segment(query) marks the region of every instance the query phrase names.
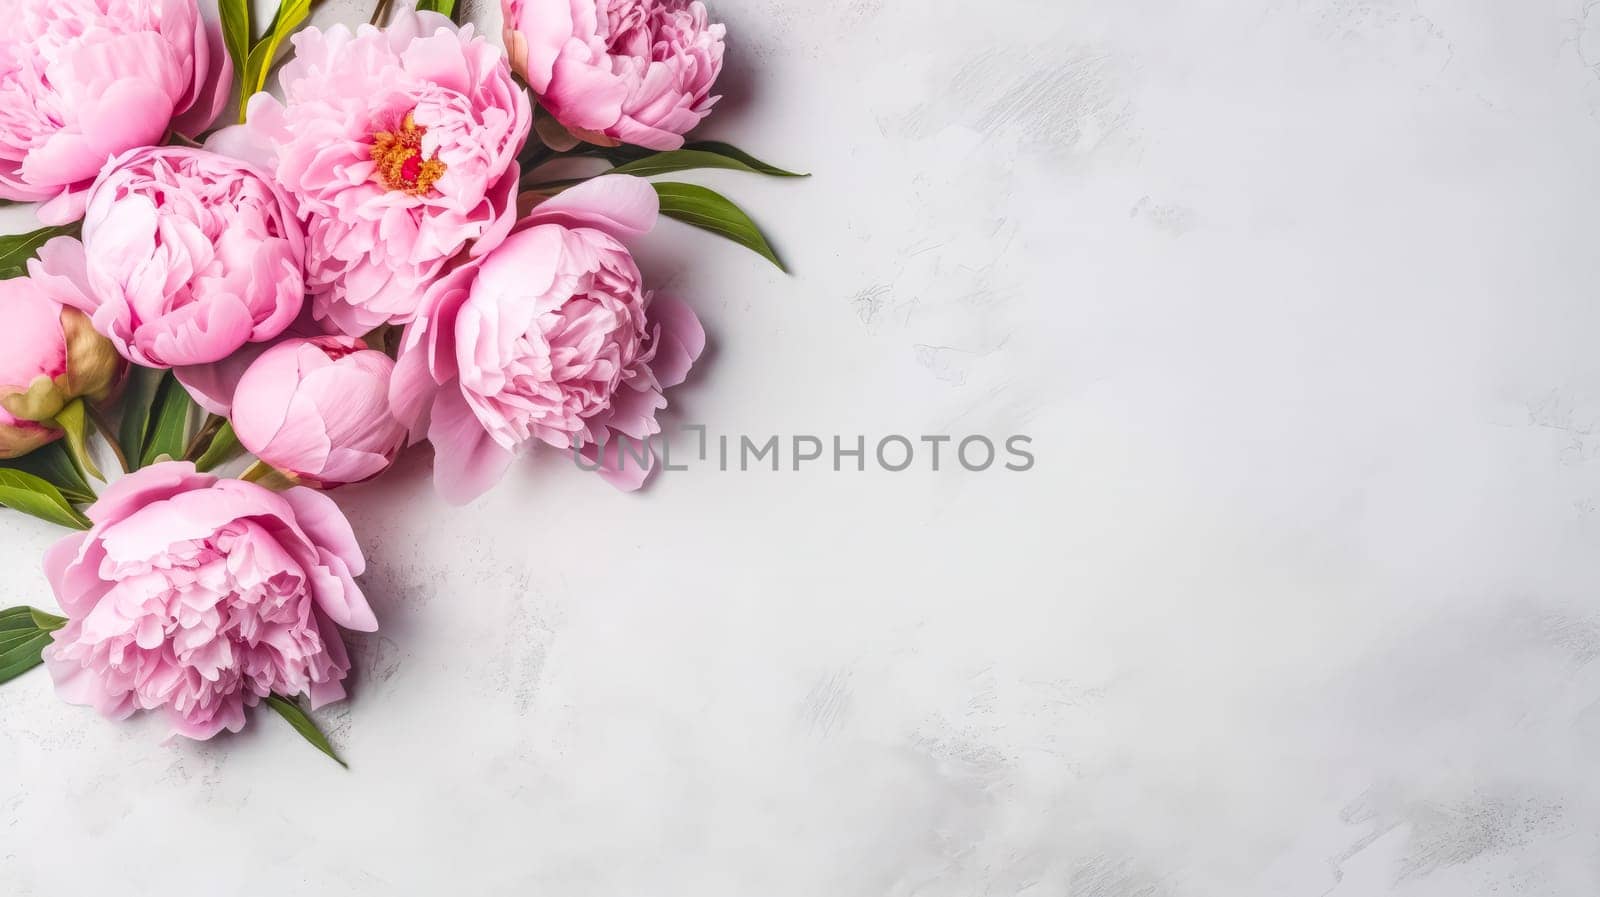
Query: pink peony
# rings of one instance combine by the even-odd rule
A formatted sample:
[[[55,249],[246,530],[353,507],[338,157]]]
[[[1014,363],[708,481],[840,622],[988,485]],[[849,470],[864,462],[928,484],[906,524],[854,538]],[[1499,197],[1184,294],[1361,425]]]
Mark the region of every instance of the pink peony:
[[[233,396],[233,425],[241,444],[266,463],[308,485],[326,488],[368,480],[389,467],[405,440],[406,432],[389,411],[388,391],[394,362],[384,353],[369,349],[358,339],[341,336],[286,340],[264,353],[243,375]]]
[[[82,215],[86,190],[108,159],[132,148],[161,143],[170,129],[195,136],[214,120],[228,97],[232,66],[221,46],[220,32],[203,21],[195,0],[32,0],[5,4],[9,19],[0,35],[0,198],[18,201],[47,201],[38,214],[48,224],[64,224]]]
[[[92,706],[111,719],[125,719],[137,710],[163,709],[175,734],[199,740],[244,727],[244,710],[270,694],[309,694],[313,708],[345,697],[342,683],[351,665],[338,627],[373,632],[378,623],[353,577],[363,572],[364,560],[347,520],[328,497],[301,487],[278,494],[254,484],[200,474],[187,462],[166,462],[140,470],[114,483],[87,512],[94,528],[62,539],[46,554],[45,571],[68,622],[42,652],[59,694],[67,702]]]
[[[32,278],[22,277],[0,280],[0,306],[5,312],[4,327],[0,327],[0,459],[19,457],[62,436],[62,432],[52,421],[69,402],[82,397],[94,402],[105,399],[115,387],[126,367],[108,340],[97,334],[81,311],[65,307]]]
[[[708,23],[708,13],[700,0],[502,0],[506,43],[517,71],[524,76],[546,110],[578,137],[600,144],[628,143],[660,151],[682,147],[684,136],[708,114],[717,98],[709,95],[722,67],[725,27]]]
[[[97,329],[109,337],[124,356],[142,366],[159,368],[213,363],[227,357],[246,344],[275,338],[297,316],[303,303],[304,237],[284,195],[248,163],[202,150],[179,147],[149,147],[128,152],[110,163],[89,192],[82,241],[62,236],[47,242],[29,268],[35,277],[49,282],[65,301],[91,315]]]
[[[435,448],[435,479],[441,492],[449,501],[466,502],[485,491],[506,470],[518,446],[535,439],[563,449],[575,448],[597,463],[604,446],[604,475],[619,488],[638,489],[654,464],[647,455],[642,466],[620,450],[620,435],[641,441],[660,431],[655,414],[667,405],[662,391],[682,381],[704,346],[704,334],[693,312],[682,302],[644,292],[637,267],[621,240],[650,230],[658,213],[657,195],[646,181],[619,174],[587,181],[541,204],[499,248],[448,273],[429,289],[410,328],[392,381],[391,405],[416,438],[425,432]]]
[[[307,278],[315,315],[358,337],[382,324],[408,321],[425,286],[464,249],[482,252],[503,238],[513,222],[519,169],[515,159],[530,129],[531,113],[528,97],[515,83],[500,50],[466,26],[459,30],[444,16],[401,9],[387,28],[309,28],[294,35],[295,56],[281,71],[284,101],[260,92],[249,103],[247,124],[218,133],[210,146],[262,163],[291,195],[308,234]]]
[[[280,343],[292,340],[317,338],[332,335],[328,328],[313,320],[308,303],[299,315],[276,339],[261,343],[250,343],[216,363],[175,368],[174,374],[196,403],[208,413],[231,418],[233,398],[240,380],[251,365],[264,353]]]

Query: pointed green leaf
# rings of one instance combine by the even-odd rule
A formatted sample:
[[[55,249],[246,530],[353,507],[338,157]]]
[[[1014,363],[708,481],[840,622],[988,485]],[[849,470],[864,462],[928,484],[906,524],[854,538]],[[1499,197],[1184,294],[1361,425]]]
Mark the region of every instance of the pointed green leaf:
[[[728,143],[717,141],[698,141],[687,144],[684,148],[690,150],[709,152],[737,160],[753,171],[767,176],[806,178],[812,176],[807,172],[792,172],[767,163]]]
[[[343,767],[348,768],[348,764],[339,757],[309,715],[293,700],[274,694],[266,697],[266,703],[281,716],[308,742]]]
[[[36,627],[43,631],[52,632],[65,626],[68,621],[67,618],[56,615],[34,608],[28,607],[27,610],[31,619]]]
[[[90,425],[84,399],[80,398],[66,404],[55,418],[55,424],[64,431],[67,448],[76,464],[90,476],[104,482],[105,476],[96,465],[89,448],[88,435]]]
[[[783,271],[787,270],[755,223],[738,206],[714,191],[697,185],[674,182],[653,182],[653,186],[660,197],[660,212],[664,215],[727,238],[761,255]]]
[[[19,458],[0,462],[0,469],[10,469],[19,470],[40,477],[58,488],[68,501],[75,504],[83,504],[93,502],[96,496],[81,470],[72,461],[65,447],[58,440]]]
[[[41,651],[53,640],[48,632],[36,632],[32,637],[0,654],[0,683],[5,683],[41,664],[42,660]]]
[[[66,619],[32,608],[23,606],[10,608],[0,611],[0,684],[8,681],[42,663],[41,650],[52,641],[51,633],[65,625]]]
[[[91,522],[67,501],[58,488],[42,478],[14,469],[0,469],[0,503],[11,508],[68,528],[85,530],[90,528]]]
[[[118,441],[126,457],[132,465],[138,466],[146,443],[153,407],[163,384],[170,375],[164,371],[146,368],[135,365],[130,367],[122,401],[122,416],[118,431]]]
[[[0,610],[0,633],[4,633],[8,630],[34,628],[35,626],[31,613],[31,608],[24,606],[19,606]]]
[[[211,439],[209,444],[196,460],[196,468],[201,472],[208,472],[237,457],[244,451],[231,424],[226,421]]]
[[[11,608],[21,614],[8,619],[9,628],[0,627],[0,656],[37,638],[40,633],[48,634],[61,628],[67,623],[67,619],[28,607]]]
[[[312,0],[281,0],[274,18],[262,38],[249,53],[242,82],[243,90],[248,90],[241,97],[241,104],[246,103],[251,95],[264,89],[274,63],[284,40],[304,23],[310,12]],[[241,121],[244,121],[244,109],[241,107]]]
[[[186,390],[169,372],[163,379],[150,413],[150,422],[143,450],[138,454],[140,467],[148,466],[160,460],[183,459],[189,440],[189,427],[194,405]]]
[[[44,227],[24,234],[0,236],[0,279],[8,279],[26,275],[26,263],[34,257],[40,247],[50,239],[60,236],[74,236],[79,232],[81,221],[66,225]]]
[[[455,0],[420,0],[417,6],[418,11],[430,11],[438,13],[447,17],[453,17],[456,4]]]
[[[248,97],[243,79],[248,70],[248,61],[251,38],[250,12],[251,0],[219,0],[218,5],[224,44],[232,63],[235,77],[241,79],[241,93]],[[241,99],[241,112],[240,121],[243,122],[244,99]]]
[[[692,169],[723,169],[744,171],[779,177],[808,177],[809,175],[787,171],[768,164],[728,144],[715,142],[697,142],[673,151],[656,152],[622,161],[610,172],[645,177]]]

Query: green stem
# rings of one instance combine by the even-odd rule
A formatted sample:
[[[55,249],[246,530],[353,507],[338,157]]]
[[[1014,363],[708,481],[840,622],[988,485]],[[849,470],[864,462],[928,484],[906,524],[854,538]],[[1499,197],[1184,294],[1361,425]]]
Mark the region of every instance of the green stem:
[[[197,460],[206,450],[227,419],[218,415],[211,414],[184,452],[183,459],[190,462]]]
[[[109,447],[124,474],[131,472],[131,468],[128,460],[113,429],[108,422],[94,404],[86,402],[85,406],[89,418],[102,439]]]
[[[265,488],[276,491],[281,491],[295,487],[298,483],[292,476],[276,469],[258,459],[239,475],[240,480],[253,483]]]

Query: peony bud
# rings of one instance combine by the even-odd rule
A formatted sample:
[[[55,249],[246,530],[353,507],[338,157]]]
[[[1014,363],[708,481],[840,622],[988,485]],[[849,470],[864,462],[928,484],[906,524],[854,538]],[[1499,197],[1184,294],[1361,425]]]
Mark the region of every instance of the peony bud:
[[[245,371],[233,396],[232,423],[241,444],[265,463],[307,485],[328,488],[369,479],[387,469],[405,440],[405,431],[389,410],[388,395],[394,362],[381,352],[367,349],[361,340],[340,335],[287,340],[268,350]]]
[[[70,402],[80,398],[95,402],[106,399],[120,381],[126,366],[110,341],[95,332],[86,316],[54,299],[38,282],[27,276],[0,281],[0,307],[5,310],[4,326],[0,328],[0,458],[8,459],[22,456],[64,435],[53,420]]]

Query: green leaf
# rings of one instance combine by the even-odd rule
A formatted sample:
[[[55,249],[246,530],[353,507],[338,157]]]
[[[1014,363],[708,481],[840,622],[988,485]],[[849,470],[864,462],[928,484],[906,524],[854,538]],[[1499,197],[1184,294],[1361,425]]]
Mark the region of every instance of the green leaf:
[[[49,633],[40,632],[0,654],[0,683],[7,682],[43,663],[41,652],[52,640]]]
[[[170,376],[167,372],[133,365],[130,369],[122,400],[122,416],[118,430],[118,442],[131,465],[138,466],[146,443],[153,407],[163,384]]]
[[[24,606],[19,606],[0,610],[0,632],[13,629],[26,628],[33,628],[34,624],[31,613],[31,608]]]
[[[250,51],[243,70],[244,75],[242,79],[240,121],[244,121],[245,113],[244,106],[252,95],[264,89],[274,63],[284,40],[304,23],[310,12],[312,0],[280,0],[276,14],[261,40]]]
[[[219,0],[218,5],[224,44],[232,63],[235,76],[241,79],[241,124],[243,120],[244,100],[248,98],[243,79],[248,70],[248,63],[251,34],[250,14],[251,0]]]
[[[808,174],[791,172],[766,163],[728,144],[708,141],[689,144],[678,150],[651,153],[641,157],[630,152],[625,155],[634,157],[619,163],[610,173],[628,174],[644,177],[692,169],[723,169],[744,171],[778,177],[809,177]],[[613,161],[619,160],[620,156],[613,155]]]
[[[140,467],[146,467],[158,461],[183,458],[189,441],[189,424],[194,404],[183,386],[169,372],[163,378],[151,409],[147,434],[142,451],[138,454]]]
[[[89,475],[103,482],[107,479],[94,462],[88,441],[90,423],[88,417],[84,399],[80,398],[66,404],[55,418],[55,424],[64,431],[67,448],[76,464]]]
[[[90,521],[67,501],[58,488],[42,478],[19,470],[7,468],[0,470],[0,503],[13,509],[68,528],[86,530],[91,526]]]
[[[208,472],[237,457],[244,452],[231,423],[225,422],[211,439],[209,444],[195,462],[197,470],[201,472]]]
[[[6,682],[42,663],[41,650],[52,642],[51,633],[65,625],[66,619],[26,606],[10,608],[0,611],[0,683]]]
[[[76,236],[82,223],[76,222],[68,225],[48,226],[22,234],[0,236],[0,279],[8,279],[26,275],[26,262],[32,259],[43,244],[58,236]]]
[[[453,17],[456,4],[454,0],[420,0],[417,6],[418,11],[431,11],[436,12],[447,17]]]
[[[329,742],[306,712],[293,700],[275,694],[267,696],[266,703],[289,723],[310,744],[342,766],[348,769],[348,765],[337,755]]]
[[[66,499],[73,504],[81,504],[93,502],[96,496],[84,475],[77,467],[61,442],[57,441],[36,450],[20,458],[0,462],[0,469],[14,469],[40,477],[58,488]]]
[[[755,223],[738,206],[714,191],[697,185],[674,182],[653,182],[659,197],[661,214],[725,237],[761,255],[783,271],[787,270]]]
[[[44,631],[52,632],[65,626],[68,622],[67,618],[48,613],[35,608],[26,608],[36,627]]]

